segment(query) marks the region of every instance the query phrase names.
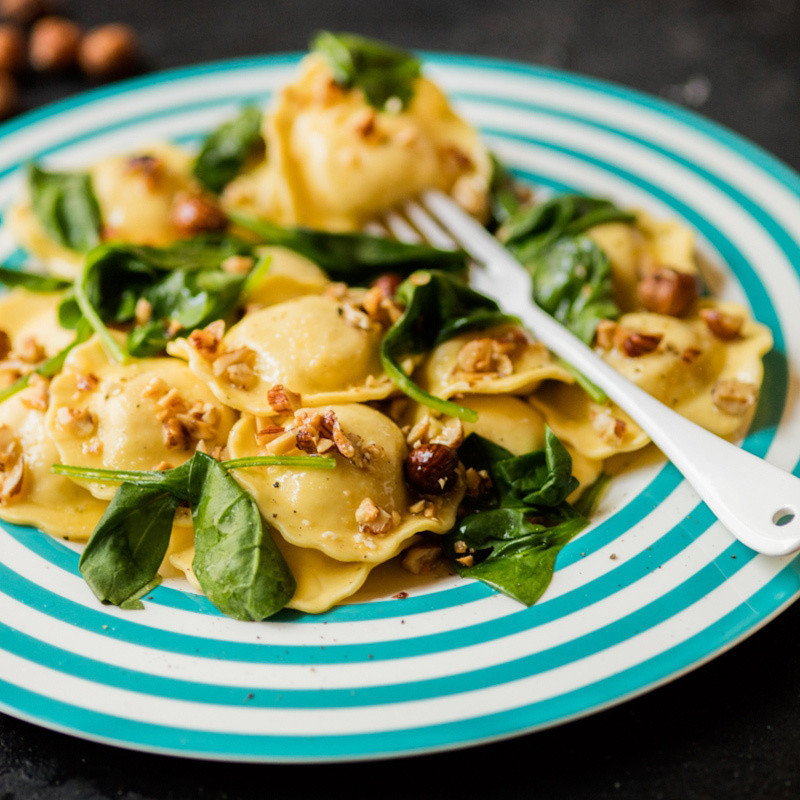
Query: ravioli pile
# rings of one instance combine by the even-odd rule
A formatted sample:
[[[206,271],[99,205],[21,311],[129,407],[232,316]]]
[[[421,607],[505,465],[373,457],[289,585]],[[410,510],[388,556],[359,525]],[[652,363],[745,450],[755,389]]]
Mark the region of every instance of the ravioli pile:
[[[117,310],[104,335],[81,336],[55,367],[51,362],[76,336],[64,320],[64,299],[79,291],[86,256],[57,237],[28,197],[17,204],[8,218],[19,241],[52,274],[68,280],[52,292],[15,288],[0,300],[0,380],[26,385],[0,402],[0,519],[34,525],[56,537],[87,541],[119,486],[102,478],[102,470],[163,471],[185,464],[198,449],[222,460],[272,456],[312,455],[336,461],[335,470],[276,465],[231,470],[236,480],[253,498],[297,584],[289,608],[319,613],[355,594],[375,567],[398,557],[410,572],[435,571],[441,560],[440,540],[457,526],[484,476],[464,466],[457,456],[464,439],[474,433],[518,457],[544,448],[548,427],[565,445],[582,488],[601,475],[605,459],[646,447],[649,439],[622,410],[585,390],[573,372],[513,322],[467,329],[422,352],[403,354],[400,367],[425,394],[455,402],[470,414],[450,415],[404,395],[387,369],[382,347],[386,334],[405,312],[391,264],[368,286],[333,280],[299,248],[260,241],[250,255],[233,255],[221,264],[224,272],[249,275],[233,312],[195,325],[165,319],[166,348],[147,357],[116,360],[108,342],[124,350],[131,325],[151,322],[153,303],[140,297],[126,318]],[[232,232],[240,211],[281,226],[299,225],[331,231],[356,230],[382,209],[432,185],[449,192],[484,222],[491,217],[492,160],[475,131],[456,114],[436,85],[418,76],[406,101],[393,96],[377,109],[357,82],[348,85],[318,52],[303,61],[298,79],[281,92],[272,110],[247,136],[266,145],[243,152],[232,174],[212,192],[198,176],[196,156],[166,143],[102,160],[88,169],[99,221],[97,243],[120,241],[163,248],[198,237]],[[596,322],[591,344],[614,368],[685,416],[724,437],[740,436],[751,419],[763,377],[762,356],[771,348],[771,334],[742,307],[703,296],[691,232],[678,222],[653,220],[644,212],[630,212],[626,218],[587,227],[582,234],[609,264],[611,295],[618,312]],[[179,510],[160,574],[185,576],[195,587],[191,517]],[[54,463],[101,471],[92,479],[54,474]]]

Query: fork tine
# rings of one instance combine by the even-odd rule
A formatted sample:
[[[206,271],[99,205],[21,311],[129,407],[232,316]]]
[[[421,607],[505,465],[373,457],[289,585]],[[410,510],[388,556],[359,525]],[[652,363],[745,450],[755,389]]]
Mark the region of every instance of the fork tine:
[[[405,218],[396,211],[390,211],[385,214],[384,223],[390,232],[398,241],[413,244],[417,244],[422,242],[423,238]]]
[[[409,200],[404,207],[405,212],[409,219],[427,241],[434,246],[446,250],[456,250],[461,248],[447,229],[439,224],[427,209],[422,206],[415,200]]]

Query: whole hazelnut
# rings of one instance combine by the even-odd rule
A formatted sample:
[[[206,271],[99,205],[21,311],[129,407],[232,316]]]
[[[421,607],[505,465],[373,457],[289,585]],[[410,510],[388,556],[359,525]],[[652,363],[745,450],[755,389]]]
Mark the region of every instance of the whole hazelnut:
[[[87,33],[79,45],[78,60],[81,69],[91,78],[102,80],[121,76],[135,70],[140,58],[140,48],[137,34],[131,27],[120,23],[111,23],[94,28]]]
[[[181,192],[175,196],[171,211],[171,222],[181,233],[191,235],[209,231],[216,231],[224,229],[227,225],[228,220],[221,208],[210,198],[204,195]]]
[[[28,25],[41,16],[47,13],[51,10],[51,3],[47,0],[0,0],[0,16],[8,20],[24,25]]]
[[[20,71],[25,67],[26,53],[26,44],[24,32],[15,24],[0,24],[0,70],[15,73]]]
[[[637,286],[638,299],[647,310],[655,313],[680,317],[687,313],[691,308],[698,296],[698,284],[696,276],[663,266],[644,276]]]
[[[32,67],[37,71],[46,72],[65,71],[74,66],[81,37],[81,28],[75,23],[63,17],[55,16],[46,16],[37,21],[31,29],[29,41],[29,59]]]
[[[0,72],[0,119],[4,119],[12,115],[18,110],[19,104],[19,93],[17,84],[13,76],[6,72]]]
[[[419,446],[411,450],[405,461],[404,468],[406,479],[411,486],[422,494],[441,495],[452,489],[457,479],[458,454],[455,449],[442,444],[434,443],[428,443]]]

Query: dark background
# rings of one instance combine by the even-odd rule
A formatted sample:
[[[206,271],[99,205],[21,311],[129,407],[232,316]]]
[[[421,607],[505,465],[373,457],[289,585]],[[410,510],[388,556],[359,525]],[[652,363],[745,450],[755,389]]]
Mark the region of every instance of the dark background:
[[[177,800],[360,795],[385,799],[474,797],[485,780],[492,797],[631,800],[800,798],[800,605],[795,605],[751,638],[705,666],[649,694],[583,720],[500,743],[431,756],[354,764],[297,766],[218,764],[134,753],[78,740],[0,715],[0,800],[80,799]],[[355,31],[416,49],[453,51],[524,60],[606,79],[671,99],[737,131],[800,170],[800,4],[795,0],[686,0],[655,2],[640,0],[395,0],[391,2],[312,2],[308,0],[63,0],[61,7],[86,26],[120,19],[133,25],[140,34],[150,70],[238,56],[304,49],[311,33],[320,28]],[[27,77],[22,86],[24,106],[32,108],[89,87],[79,76]]]

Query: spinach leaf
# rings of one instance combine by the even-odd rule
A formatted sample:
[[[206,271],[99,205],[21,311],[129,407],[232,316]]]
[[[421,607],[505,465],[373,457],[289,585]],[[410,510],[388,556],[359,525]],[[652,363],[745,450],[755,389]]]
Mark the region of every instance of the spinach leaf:
[[[352,34],[323,31],[316,35],[309,48],[323,57],[331,70],[335,81],[344,88],[356,87],[362,89],[368,103],[376,108],[382,109],[391,98],[397,97],[404,108],[409,103],[413,95],[415,80],[420,76],[421,66],[419,59],[407,52],[378,41]]]
[[[254,500],[227,472],[220,464],[208,455],[196,453],[192,460],[189,482],[189,498],[195,530],[195,552],[193,570],[203,590],[216,607],[228,615],[243,620],[262,620],[272,615],[285,606],[294,593],[297,584],[264,523]]]
[[[489,186],[489,200],[491,216],[491,221],[489,228],[493,230],[519,212],[522,206],[517,192],[513,175],[507,168],[494,154],[490,154],[492,173]]]
[[[574,236],[595,225],[616,221],[631,222],[635,219],[634,215],[619,208],[607,199],[575,194],[566,194],[557,196],[543,203],[520,209],[507,220],[498,231],[498,238],[523,262],[536,255],[539,251],[563,236]]]
[[[381,360],[383,368],[400,390],[417,401],[439,412],[470,421],[477,419],[476,412],[430,394],[414,383],[399,363],[402,358],[428,351],[445,341],[468,330],[480,329],[517,321],[514,317],[504,314],[496,303],[443,272],[423,272],[409,278],[397,289],[396,298],[406,306],[402,317],[388,330],[381,343]]]
[[[612,270],[608,256],[587,236],[566,236],[556,240],[527,262],[533,281],[533,297],[535,302],[587,344],[591,344],[598,324],[602,319],[613,319],[619,316],[620,311],[613,297]]]
[[[193,176],[209,190],[218,194],[241,170],[247,158],[263,141],[260,133],[262,116],[260,110],[253,106],[245,106],[237,117],[224,123],[211,133],[204,141],[193,165]]]
[[[228,256],[252,253],[252,245],[236,237],[218,236],[185,240],[163,248],[111,243],[96,248],[87,255],[81,276],[59,306],[59,321],[65,327],[74,326],[82,318],[86,318],[101,337],[114,358],[124,361],[125,355],[104,327],[108,324],[122,324],[134,321],[137,302],[141,299],[148,300],[152,309],[152,321],[134,327],[128,335],[128,354],[138,357],[150,356],[162,351],[168,340],[168,328],[171,336],[182,335],[217,319],[228,317],[238,302],[246,276],[228,273],[219,266]],[[180,324],[177,332],[172,320]]]
[[[481,580],[527,605],[535,603],[550,583],[557,554],[564,545],[588,524],[588,519],[565,500],[578,486],[572,474],[571,456],[550,429],[546,429],[544,449],[516,457],[504,448],[472,433],[460,447],[459,456],[466,467],[486,471],[490,476],[492,488],[489,494],[474,501],[473,510],[446,539],[446,546],[460,574]],[[466,564],[455,559],[471,556],[473,563]]]
[[[86,252],[99,243],[101,226],[100,211],[88,173],[66,172],[48,172],[33,164],[29,164],[27,175],[33,212],[48,235],[61,245],[80,252]]]
[[[524,209],[511,216],[499,229],[498,236],[532,275],[534,301],[586,343],[591,344],[599,320],[616,318],[620,312],[614,300],[611,264],[604,252],[582,232],[595,225],[615,221],[632,222],[636,217],[616,207],[610,200],[580,195],[561,195],[541,204]]]
[[[238,212],[230,212],[229,216],[238,225],[256,235],[263,244],[279,245],[303,255],[324,270],[332,280],[345,282],[351,285],[365,285],[381,275],[390,272],[406,276],[420,269],[435,269],[448,272],[464,272],[466,268],[466,255],[461,251],[441,250],[426,244],[410,244],[362,233],[329,232],[301,227],[285,227]]]
[[[0,284],[11,288],[20,286],[32,292],[41,293],[47,293],[66,290],[71,285],[69,281],[38,273],[0,266]]]
[[[80,561],[81,572],[100,601],[128,608],[140,607],[139,598],[159,583],[157,571],[166,551],[176,511],[181,502],[187,502],[192,510],[196,550],[193,569],[202,589],[214,605],[227,615],[244,620],[263,620],[284,607],[294,593],[295,581],[260,514],[254,500],[228,473],[224,465],[201,451],[180,466],[163,472],[116,473],[125,478],[90,539]],[[54,472],[87,478],[89,473],[78,468],[60,470]]]
[[[158,569],[166,552],[171,534],[174,516],[180,503],[180,499],[159,485],[138,486],[122,483],[91,536],[79,562],[79,569],[95,595],[101,602],[128,608],[142,608],[140,598],[160,583]]]

